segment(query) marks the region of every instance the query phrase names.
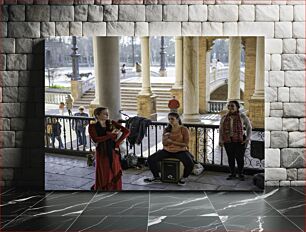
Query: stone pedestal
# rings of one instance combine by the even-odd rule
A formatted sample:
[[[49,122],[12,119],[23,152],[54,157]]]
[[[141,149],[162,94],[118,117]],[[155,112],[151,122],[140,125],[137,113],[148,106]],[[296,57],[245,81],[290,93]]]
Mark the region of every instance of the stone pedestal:
[[[253,128],[264,128],[265,115],[264,112],[264,100],[262,99],[250,99],[249,104],[249,118],[251,122]]]
[[[159,73],[161,77],[166,77],[167,75],[167,71],[165,70],[159,70]]]
[[[154,95],[138,95],[137,98],[137,108],[138,116],[139,116],[151,119],[151,120],[155,121],[157,120],[156,105],[156,96]]]
[[[176,98],[179,102],[180,103],[180,107],[178,109],[178,113],[181,115],[183,112],[183,88],[177,88],[173,87],[171,90],[171,95],[176,97]],[[170,108],[169,111],[170,113]]]
[[[81,98],[82,94],[82,85],[80,81],[75,80],[71,80],[71,94],[75,101]]]

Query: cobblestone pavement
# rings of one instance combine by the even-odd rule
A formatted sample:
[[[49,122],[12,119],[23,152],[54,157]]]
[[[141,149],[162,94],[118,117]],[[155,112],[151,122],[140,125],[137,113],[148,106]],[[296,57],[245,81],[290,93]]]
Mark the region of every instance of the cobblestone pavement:
[[[164,183],[156,184],[158,183],[151,184],[145,183],[143,179],[152,175],[147,166],[140,169],[132,168],[123,171],[123,190],[187,190],[244,190],[261,191],[252,184],[252,176],[246,176],[246,181],[239,181],[238,179],[232,180],[225,180],[229,173],[205,171],[199,176],[195,176],[193,175],[189,176],[187,184],[184,186],[179,186],[175,184]],[[45,190],[90,190],[90,188],[94,182],[95,168],[87,166],[86,159],[85,157],[77,157],[54,154],[45,154]]]

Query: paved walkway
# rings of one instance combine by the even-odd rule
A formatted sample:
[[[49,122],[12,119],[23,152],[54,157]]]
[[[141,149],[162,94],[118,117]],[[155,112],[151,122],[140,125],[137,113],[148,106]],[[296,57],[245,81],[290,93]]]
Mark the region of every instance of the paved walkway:
[[[187,184],[184,186],[178,186],[177,184],[161,183],[160,184],[152,183],[148,184],[143,181],[145,177],[151,177],[151,173],[147,167],[143,167],[139,169],[131,168],[123,171],[123,190],[200,190],[243,190],[254,191],[261,190],[252,184],[252,176],[246,176],[246,181],[239,181],[238,179],[232,180],[226,180],[228,173],[205,171],[199,176],[193,175],[189,176]],[[45,190],[90,190],[90,188],[94,182],[95,168],[87,166],[86,158],[67,156],[55,154],[45,154]]]

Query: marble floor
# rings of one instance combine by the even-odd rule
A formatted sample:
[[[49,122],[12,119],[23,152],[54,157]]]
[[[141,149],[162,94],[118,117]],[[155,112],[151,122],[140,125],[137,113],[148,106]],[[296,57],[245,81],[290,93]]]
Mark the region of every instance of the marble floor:
[[[285,187],[281,188],[266,188],[265,192],[207,192],[203,191],[169,192],[106,192],[48,191],[44,192],[7,189],[1,189],[1,231],[69,231],[136,232],[194,232],[207,231],[211,232],[232,231],[252,231],[285,232],[305,231],[305,187]]]

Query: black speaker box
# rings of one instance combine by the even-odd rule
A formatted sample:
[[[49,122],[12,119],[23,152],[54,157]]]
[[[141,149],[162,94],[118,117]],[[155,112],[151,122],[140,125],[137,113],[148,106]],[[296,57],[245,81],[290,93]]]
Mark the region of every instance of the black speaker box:
[[[183,174],[183,165],[178,159],[174,159],[170,158],[169,159],[165,159],[161,161],[161,178],[162,182],[171,183],[177,183],[182,176]]]

